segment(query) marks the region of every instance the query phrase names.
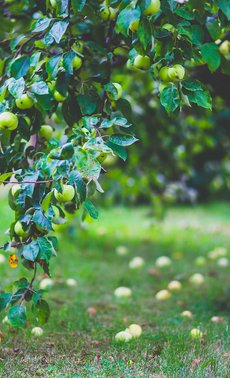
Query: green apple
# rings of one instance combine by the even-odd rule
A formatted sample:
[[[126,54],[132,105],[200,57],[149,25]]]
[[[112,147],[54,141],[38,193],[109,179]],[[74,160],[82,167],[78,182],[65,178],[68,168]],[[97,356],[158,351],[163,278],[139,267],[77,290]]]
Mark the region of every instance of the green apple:
[[[122,86],[118,83],[112,83],[114,87],[115,87],[117,92],[115,96],[110,93],[107,93],[108,98],[111,100],[115,100],[115,101],[119,100],[122,96],[123,90],[122,91]]]
[[[16,99],[16,101],[15,102],[17,107],[20,109],[25,110],[30,108],[33,107],[34,103],[31,97],[30,97],[26,94],[24,94],[20,97],[22,98]]]
[[[113,20],[116,16],[116,12],[114,8],[105,6],[101,9],[100,14],[101,18],[104,20]]]
[[[230,54],[230,41],[226,40],[224,42],[223,41],[219,47],[219,50],[222,55],[226,56]]]
[[[54,92],[54,97],[57,102],[61,102],[65,101],[66,97],[60,94],[60,91],[59,93],[56,89]]]
[[[17,128],[18,126],[18,117],[14,114],[12,112],[6,111],[0,114],[0,130],[7,130],[11,131]]]
[[[100,164],[104,162],[108,155],[108,154],[103,152],[101,153],[97,156],[97,159]]]
[[[137,55],[134,60],[134,66],[139,69],[148,70],[150,68],[151,62],[150,58],[147,56]]]
[[[40,128],[39,133],[39,137],[44,138],[48,140],[52,137],[53,131],[52,127],[49,125],[42,125]]]
[[[81,69],[80,68],[82,65],[82,61],[81,57],[77,56],[76,56],[73,58],[72,65],[75,70]]]
[[[147,16],[149,15],[153,15],[157,14],[160,9],[161,6],[160,1],[161,0],[151,0],[150,5],[144,10],[143,14]]]
[[[20,184],[16,184],[12,186],[11,191],[12,195],[15,196],[18,192],[19,190],[20,192],[21,188]]]
[[[113,54],[116,55],[123,56],[127,56],[127,52],[128,52],[126,48],[122,47],[117,47],[113,50]]]
[[[170,76],[169,78],[168,72],[169,68],[165,66],[161,68],[159,72],[159,77],[162,81],[166,82],[170,81]]]
[[[18,220],[15,224],[14,229],[15,233],[19,236],[24,237],[28,235],[29,234],[25,231],[24,230],[21,222],[19,221]]]
[[[54,195],[56,199],[60,202],[67,202],[71,201],[74,197],[75,193],[75,190],[73,186],[71,185],[66,185],[66,184],[62,186],[62,192],[58,192],[56,188],[54,191]]]
[[[136,32],[138,29],[140,21],[139,20],[135,20],[129,25],[129,29],[133,32]]]
[[[183,80],[183,79],[185,75],[185,70],[183,66],[179,64],[177,64],[172,67],[168,68],[168,74],[169,78],[173,81],[178,81]]]
[[[77,40],[72,46],[73,51],[81,53],[83,53],[84,48],[84,44],[81,40]]]
[[[60,216],[60,212],[58,208],[59,207],[53,206],[52,208],[54,212],[53,219],[53,221],[57,220]]]
[[[162,28],[167,30],[172,33],[175,32],[175,28],[172,24],[166,23],[168,24],[164,24],[162,27]]]

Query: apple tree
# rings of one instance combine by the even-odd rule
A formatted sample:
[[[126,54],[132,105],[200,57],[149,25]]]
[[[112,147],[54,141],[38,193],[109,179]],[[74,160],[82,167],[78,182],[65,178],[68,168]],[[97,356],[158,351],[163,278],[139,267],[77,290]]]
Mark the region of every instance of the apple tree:
[[[114,73],[127,66],[127,76],[137,71],[150,76],[151,81],[159,81],[159,92],[155,94],[168,113],[178,114],[183,107],[200,106],[211,110],[212,100],[209,91],[200,81],[194,80],[190,74],[191,67],[202,62],[213,72],[219,68],[227,71],[229,54],[228,28],[230,15],[227,1],[179,0],[107,0],[103,2],[96,0],[1,0],[0,63],[0,135],[1,139],[0,162],[0,181],[2,185],[10,184],[9,205],[16,215],[8,231],[9,241],[1,247],[8,257],[10,268],[16,268],[20,263],[31,272],[31,280],[24,277],[12,284],[12,290],[0,294],[0,311],[6,310],[9,323],[16,328],[26,324],[26,313],[31,307],[36,324],[44,324],[49,318],[49,306],[42,296],[44,291],[37,289],[35,280],[38,270],[42,270],[49,276],[49,263],[57,253],[58,246],[55,230],[77,211],[82,211],[82,217],[98,218],[98,212],[91,199],[95,191],[104,192],[99,181],[101,173],[106,172],[102,164],[109,155],[116,155],[126,161],[126,147],[137,141],[130,120],[130,104],[122,87],[122,82],[113,81]]]

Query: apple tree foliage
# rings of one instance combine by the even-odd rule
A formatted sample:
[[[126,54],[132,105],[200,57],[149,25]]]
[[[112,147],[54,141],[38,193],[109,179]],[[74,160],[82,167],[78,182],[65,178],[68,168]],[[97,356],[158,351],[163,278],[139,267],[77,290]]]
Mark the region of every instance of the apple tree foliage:
[[[54,230],[72,214],[82,208],[82,217],[97,218],[98,212],[91,199],[95,191],[104,192],[99,182],[101,173],[105,172],[103,161],[110,155],[116,155],[126,161],[126,147],[132,145],[136,140],[130,121],[130,103],[122,89],[122,83],[112,82],[113,72],[126,65],[131,73],[137,70],[151,74],[151,80],[160,82],[159,93],[155,94],[168,113],[178,113],[185,107],[196,105],[208,109],[212,108],[212,98],[207,88],[189,74],[192,65],[201,62],[213,72],[219,68],[226,70],[229,52],[229,44],[226,37],[230,17],[228,0],[192,0],[188,2],[184,0],[107,0],[103,2],[96,0],[1,0],[0,61],[0,129],[1,142],[0,159],[0,182],[4,185],[10,182],[9,205],[15,212],[15,219],[8,230],[9,240],[2,248],[9,258],[9,265],[14,268],[21,264],[33,273],[30,282],[25,277],[13,283],[11,291],[0,294],[0,311],[6,310],[10,324],[15,327],[23,327],[26,322],[26,310],[31,307],[36,324],[44,324],[49,318],[49,306],[43,298],[43,291],[34,286],[37,270],[42,269],[48,276],[50,260],[57,254],[57,241]]]

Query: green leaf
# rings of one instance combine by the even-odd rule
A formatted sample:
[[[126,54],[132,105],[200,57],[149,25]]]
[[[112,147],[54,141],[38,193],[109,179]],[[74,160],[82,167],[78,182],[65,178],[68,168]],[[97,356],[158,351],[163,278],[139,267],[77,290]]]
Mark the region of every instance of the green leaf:
[[[72,171],[69,176],[69,181],[67,182],[71,185],[76,185],[78,193],[80,197],[80,201],[83,202],[86,198],[86,185],[79,171]]]
[[[43,81],[39,81],[35,83],[30,86],[30,91],[36,94],[40,95],[44,95],[49,93],[47,84]]]
[[[32,31],[35,32],[40,32],[47,29],[49,27],[50,23],[52,20],[52,18],[41,18],[43,19],[38,19],[34,24],[32,28]]]
[[[145,51],[149,45],[150,47],[152,40],[152,35],[150,23],[148,19],[143,19],[139,27],[137,32],[139,40],[141,43],[144,49]]]
[[[202,85],[199,81],[195,80],[194,81],[190,80],[187,80],[182,82],[182,87],[189,91],[194,91],[203,90],[203,86]]]
[[[0,296],[0,312],[5,309],[10,301],[12,296],[11,293],[1,293]]]
[[[17,79],[26,76],[27,73],[30,67],[30,57],[24,56],[22,56],[14,61],[11,66],[11,75]]]
[[[218,47],[215,43],[206,43],[201,46],[200,47],[202,57],[205,63],[207,63],[210,70],[212,72],[216,71],[220,65],[221,61],[221,56]]]
[[[14,79],[9,83],[8,88],[9,92],[11,93],[13,97],[18,98],[20,98],[22,95],[24,91],[25,87],[25,81],[23,77],[22,77],[18,79],[19,80]]]
[[[26,322],[26,308],[23,306],[18,304],[16,305],[11,307],[8,313],[8,318],[10,323],[13,327],[20,328],[24,326]]]
[[[112,151],[124,161],[126,161],[127,157],[127,153],[125,149],[121,146],[115,144],[111,142],[107,142],[106,145],[110,148],[111,148]]]
[[[78,15],[78,13],[82,11],[86,3],[86,0],[73,0],[71,1],[72,3],[73,10],[76,15]]]
[[[72,51],[68,52],[68,53],[64,55],[63,63],[63,67],[66,69],[67,73],[69,73],[71,76],[73,73],[73,66],[72,62],[74,58],[76,55],[77,54]]]
[[[110,136],[109,142],[113,142],[111,143],[121,146],[127,146],[131,145],[137,141],[139,140],[133,136],[126,136],[118,134],[116,135],[114,135]]]
[[[230,20],[230,7],[229,0],[217,0],[216,3],[223,13],[224,13],[228,20]]]
[[[83,205],[88,214],[94,219],[98,219],[99,214],[97,209],[96,208],[90,200],[85,200],[87,201],[83,202]]]
[[[39,252],[39,246],[37,242],[37,240],[33,240],[32,242],[24,246],[20,251],[21,251],[24,258],[29,261],[35,261]]]
[[[0,176],[0,186],[2,183],[2,181],[5,181],[9,178],[15,173],[13,172],[8,172],[6,173],[5,173],[1,175]]]
[[[132,23],[133,22],[137,20],[140,20],[141,14],[140,8],[139,7],[135,8],[136,9],[128,7],[124,9],[119,13],[116,24],[116,29],[119,33],[120,32],[126,36],[129,34],[129,27]]]
[[[179,107],[180,103],[179,92],[176,86],[176,85],[173,84],[169,86],[163,89],[163,90],[161,93],[160,99],[161,103],[165,108],[168,113],[172,113],[173,112]]]
[[[34,213],[32,219],[32,220],[36,225],[39,230],[44,231],[42,230],[47,231],[52,229],[52,227],[51,220],[47,218],[46,217],[42,211],[43,210],[37,209]]]
[[[54,23],[49,32],[49,34],[53,37],[56,42],[57,43],[59,44],[69,24],[69,22],[64,20],[60,21],[58,21]]]
[[[32,310],[34,313],[36,317],[37,323],[38,325],[42,325],[46,323],[47,323],[48,320],[50,315],[50,309],[48,303],[44,300],[43,299],[36,301],[36,303],[32,305]]]
[[[54,79],[57,75],[58,70],[59,66],[59,64],[62,58],[62,54],[59,54],[54,56],[49,59],[48,60],[46,64],[46,69],[48,76],[49,80],[50,80]]]
[[[45,260],[48,262],[53,254],[55,254],[54,248],[53,247],[50,241],[45,237],[39,237],[37,240],[39,246],[39,250],[38,259]]]
[[[77,96],[77,100],[81,110],[81,113],[84,115],[89,115],[93,114],[96,110],[99,103],[99,98],[96,92],[92,92],[94,93],[81,94]]]
[[[199,106],[209,109],[212,109],[212,99],[209,93],[203,90],[202,91],[188,92],[187,94],[189,101],[195,103]]]

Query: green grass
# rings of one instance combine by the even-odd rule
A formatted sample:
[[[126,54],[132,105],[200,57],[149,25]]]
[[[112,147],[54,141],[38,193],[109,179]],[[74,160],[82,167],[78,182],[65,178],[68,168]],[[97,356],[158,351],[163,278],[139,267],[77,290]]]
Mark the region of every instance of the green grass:
[[[181,208],[171,209],[162,223],[155,223],[149,216],[146,208],[129,209],[117,208],[101,212],[99,221],[89,225],[86,229],[81,229],[77,221],[69,231],[60,237],[60,249],[58,257],[52,261],[52,274],[55,280],[55,285],[46,295],[52,311],[49,323],[44,326],[44,336],[37,340],[30,335],[33,322],[29,321],[26,329],[17,331],[5,325],[0,326],[5,338],[0,348],[0,377],[34,377],[168,377],[193,377],[229,377],[228,355],[228,344],[229,284],[228,277],[229,269],[218,267],[215,261],[209,261],[205,267],[197,267],[194,262],[196,257],[201,255],[206,256],[211,249],[218,246],[230,247],[229,231],[230,227],[229,205],[225,203],[193,208]],[[143,332],[142,337],[125,344],[115,344],[114,337],[117,332],[124,329],[131,323],[142,324]],[[156,291],[166,288],[171,279],[180,279],[184,288],[165,302],[156,302],[155,295]],[[0,291],[12,280],[28,274],[22,267],[12,271],[6,263],[0,266]],[[120,301],[114,297],[113,292],[117,286],[129,286],[133,292],[132,299]],[[162,255],[170,256],[173,260],[172,267],[155,270],[155,259]],[[201,272],[205,277],[205,283],[199,288],[192,287],[187,279],[195,272]],[[1,218],[0,230],[2,234],[10,220],[7,207],[2,199],[0,212]],[[142,256],[145,260],[145,267],[137,271],[131,271],[128,266],[130,259],[136,256]],[[204,334],[203,341],[191,340],[190,330],[198,326]],[[125,256],[118,256],[114,250],[120,245],[128,246],[129,253]],[[186,309],[191,310],[194,315],[192,320],[183,320],[179,314]],[[71,288],[67,287],[64,282],[68,278],[75,278],[78,282],[77,287]],[[210,320],[213,315],[224,317],[223,324],[214,324]],[[90,316],[87,311],[88,307],[95,307],[97,311],[96,315]]]

